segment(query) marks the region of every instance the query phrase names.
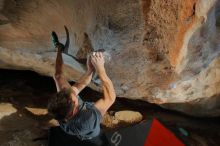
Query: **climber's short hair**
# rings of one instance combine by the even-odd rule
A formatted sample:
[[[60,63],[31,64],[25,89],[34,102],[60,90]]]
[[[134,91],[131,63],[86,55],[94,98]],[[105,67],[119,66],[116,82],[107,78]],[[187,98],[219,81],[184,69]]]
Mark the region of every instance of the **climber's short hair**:
[[[71,88],[64,88],[60,90],[56,95],[56,96],[53,97],[49,100],[48,105],[48,110],[49,114],[51,114],[55,119],[60,121],[65,120],[65,119],[74,108],[74,102],[72,100],[71,95],[72,91]]]

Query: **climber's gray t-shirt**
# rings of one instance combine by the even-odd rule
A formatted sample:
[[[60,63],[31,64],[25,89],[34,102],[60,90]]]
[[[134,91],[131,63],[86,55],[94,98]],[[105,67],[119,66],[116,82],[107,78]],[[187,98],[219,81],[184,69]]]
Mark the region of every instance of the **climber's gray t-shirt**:
[[[60,125],[61,128],[67,133],[71,135],[75,135],[76,136],[82,140],[90,139],[99,135],[100,131],[100,124],[102,116],[101,115],[100,111],[95,107],[93,103],[89,102],[83,102],[80,97],[79,100],[79,109],[76,115],[72,118],[66,122],[59,121]]]

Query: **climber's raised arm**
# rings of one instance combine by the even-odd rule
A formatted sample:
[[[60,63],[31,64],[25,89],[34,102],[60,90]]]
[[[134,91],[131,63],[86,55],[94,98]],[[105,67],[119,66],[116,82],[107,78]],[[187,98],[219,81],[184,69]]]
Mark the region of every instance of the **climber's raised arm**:
[[[64,76],[63,71],[64,66],[63,61],[62,54],[62,50],[59,45],[56,47],[58,51],[57,52],[56,62],[55,69],[55,73],[53,77],[55,81],[58,93],[61,89],[66,88],[70,88],[71,86],[68,82]]]
[[[106,113],[106,112],[111,106],[115,101],[116,97],[116,96],[112,81],[109,78],[106,73],[104,66],[104,57],[102,52],[94,52],[91,57],[91,61],[96,70],[97,73],[102,83],[103,93],[104,93],[103,98],[100,99],[95,103],[95,107],[101,112],[102,116]]]
[[[76,82],[72,87],[72,88],[75,92],[77,96],[88,84],[89,86],[89,84],[91,81],[94,70],[94,68],[91,63],[90,57],[88,57],[87,60],[87,72],[86,70],[85,74],[82,75],[78,81],[76,81]]]

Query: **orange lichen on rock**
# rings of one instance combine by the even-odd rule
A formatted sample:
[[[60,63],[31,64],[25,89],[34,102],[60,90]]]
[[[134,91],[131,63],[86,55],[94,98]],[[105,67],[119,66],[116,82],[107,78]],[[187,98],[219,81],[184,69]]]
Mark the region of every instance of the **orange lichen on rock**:
[[[193,25],[196,21],[195,11],[195,7],[197,0],[184,0],[182,3],[180,10],[178,26],[178,31],[175,38],[175,42],[173,46],[173,47],[170,48],[169,52],[169,56],[170,62],[173,67],[175,67],[177,63],[177,59],[179,56],[180,51],[183,45],[184,39],[186,33]]]

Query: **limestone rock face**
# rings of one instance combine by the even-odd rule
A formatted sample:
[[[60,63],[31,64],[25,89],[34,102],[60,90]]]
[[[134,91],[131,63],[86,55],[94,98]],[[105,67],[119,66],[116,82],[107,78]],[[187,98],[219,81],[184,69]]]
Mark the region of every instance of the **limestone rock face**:
[[[119,120],[119,121],[123,121],[128,123],[132,123],[139,122],[143,119],[143,117],[140,112],[131,111],[125,110],[127,111],[120,111],[115,113],[115,118]]]
[[[5,116],[7,116],[16,112],[17,110],[14,108],[13,107],[11,104],[3,103],[1,103],[0,106],[0,119],[1,119]],[[2,129],[1,125],[0,128],[1,129]]]
[[[142,121],[143,120],[143,116],[140,112],[136,111],[126,110],[122,110],[124,111],[118,111],[114,113],[113,111],[108,112],[103,116],[102,121],[101,123],[106,127],[111,128],[115,128],[120,126],[121,125],[125,126],[127,125],[131,125]]]
[[[105,49],[107,53],[111,55],[111,61],[106,61],[106,66],[107,72],[114,84],[118,97],[124,97],[132,99],[139,99],[161,105],[162,107],[177,110],[189,114],[199,116],[220,116],[220,54],[220,36],[220,4],[219,0],[165,0],[163,1],[153,0],[65,0],[0,0],[0,68],[32,70],[42,74],[52,76],[54,72],[54,65],[56,54],[55,50],[52,44],[50,35],[52,30],[56,30],[63,43],[65,40],[65,32],[63,26],[65,25],[69,28],[71,41],[69,52],[74,58],[63,54],[66,67],[66,76],[71,80],[76,80],[85,70],[85,64],[76,60],[81,60],[86,59],[86,55],[92,50]],[[90,86],[96,90],[100,91],[100,83],[95,76]]]

